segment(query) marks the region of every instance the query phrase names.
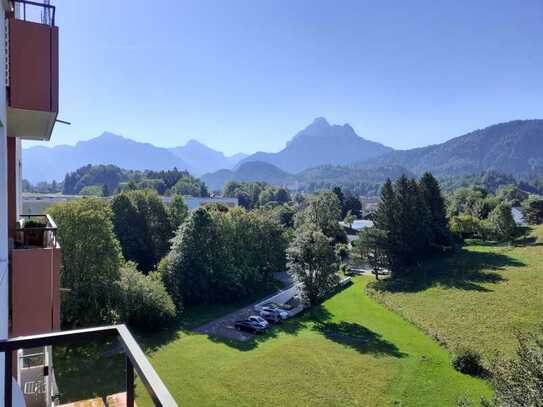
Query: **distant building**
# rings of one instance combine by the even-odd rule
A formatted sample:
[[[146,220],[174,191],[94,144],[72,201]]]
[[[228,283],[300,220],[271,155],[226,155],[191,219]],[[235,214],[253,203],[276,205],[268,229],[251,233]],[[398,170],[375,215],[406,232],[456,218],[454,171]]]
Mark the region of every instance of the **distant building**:
[[[190,211],[194,210],[200,207],[213,204],[221,204],[232,208],[238,206],[238,198],[214,197],[183,197],[185,203]],[[163,197],[163,201],[168,204],[171,202],[172,197]]]
[[[363,220],[356,220],[350,225],[349,225],[342,221],[338,223],[345,229],[349,243],[351,243],[358,239],[358,232],[365,228],[374,226],[374,224],[371,220],[367,220],[361,219]]]

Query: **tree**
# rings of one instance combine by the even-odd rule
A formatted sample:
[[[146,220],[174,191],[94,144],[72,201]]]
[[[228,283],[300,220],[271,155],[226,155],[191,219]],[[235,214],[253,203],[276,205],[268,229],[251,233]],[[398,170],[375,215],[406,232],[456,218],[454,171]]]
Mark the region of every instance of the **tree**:
[[[448,245],[450,242],[446,212],[446,206],[439,184],[432,174],[428,172],[424,173],[419,182],[420,189],[424,203],[428,209],[429,215],[430,238],[433,243],[440,245]]]
[[[184,201],[183,197],[179,195],[175,195],[172,199],[168,208],[169,215],[172,228],[175,232],[188,216],[188,208]]]
[[[379,278],[379,272],[388,268],[390,263],[388,257],[387,242],[388,238],[386,232],[374,227],[362,229],[359,233],[359,238],[355,243],[355,247],[359,252],[361,257],[368,265],[372,270],[377,281]]]
[[[69,201],[55,205],[48,210],[58,225],[58,238],[63,250],[62,263],[61,286],[71,290],[69,294],[63,296],[62,311],[63,325],[69,327],[79,327],[111,322],[115,320],[114,311],[117,295],[115,282],[119,279],[119,270],[122,260],[120,246],[113,232],[110,209],[107,203],[102,200],[94,198],[86,198]]]
[[[352,194],[348,194],[345,199],[343,206],[343,211],[345,215],[350,211],[358,220],[362,217],[362,204],[360,200],[360,199]]]
[[[506,241],[511,239],[515,230],[516,226],[513,216],[512,217],[511,207],[503,203],[501,203],[491,212],[488,218],[488,222],[494,238],[500,241]]]
[[[118,312],[122,321],[134,327],[145,330],[152,330],[164,324],[173,319],[176,315],[176,308],[165,287],[162,281],[156,272],[146,275],[138,271],[134,263],[128,262],[120,268],[120,279],[118,282],[120,296],[119,297]]]
[[[347,214],[343,212],[344,210],[345,196],[340,186],[335,186],[332,190],[332,191],[336,196],[338,199],[342,213],[342,217],[343,217]]]
[[[340,228],[339,223],[341,219],[341,209],[340,202],[335,193],[331,192],[322,192],[310,199],[305,209],[301,212],[298,224],[306,223],[314,225],[324,232],[325,235],[338,241],[344,241],[346,240],[344,231]]]
[[[348,225],[349,229],[352,229],[352,226],[356,218],[352,213],[349,209],[343,221],[345,225]]]
[[[278,188],[275,195],[275,199],[278,203],[283,204],[287,203],[291,201],[291,197],[289,191],[285,188]]]
[[[531,198],[523,203],[523,213],[524,219],[528,224],[535,225],[543,223],[543,199]]]
[[[113,198],[112,203],[114,231],[120,242],[125,258],[138,264],[141,271],[148,272],[154,269],[162,257],[166,255],[169,249],[170,241],[174,234],[174,230],[170,221],[170,217],[166,208],[156,191],[150,190],[136,190],[119,194]]]
[[[491,369],[491,379],[495,392],[492,402],[485,401],[484,406],[507,407],[542,406],[543,397],[543,340],[535,335],[518,335],[517,358],[510,360],[499,358],[493,362]]]
[[[461,214],[457,216],[454,216],[450,219],[449,224],[450,231],[461,239],[472,238],[485,238],[485,232],[481,223],[479,219],[470,215]]]
[[[304,296],[311,304],[315,304],[323,300],[328,293],[337,285],[339,278],[337,273],[338,269],[337,259],[332,245],[324,233],[314,226],[306,225],[300,228],[296,231],[296,235],[287,252],[288,260],[288,271],[302,283]]]
[[[182,310],[183,302],[194,304],[204,302],[211,287],[209,276],[213,273],[213,252],[215,247],[217,230],[208,211],[202,207],[193,212],[181,226],[172,242],[172,249],[168,255],[163,277],[166,286],[177,308]]]

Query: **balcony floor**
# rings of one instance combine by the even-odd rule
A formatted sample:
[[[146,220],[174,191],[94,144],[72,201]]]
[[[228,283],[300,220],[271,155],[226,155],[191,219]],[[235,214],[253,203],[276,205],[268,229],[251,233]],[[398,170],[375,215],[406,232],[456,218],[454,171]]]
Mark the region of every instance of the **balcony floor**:
[[[126,407],[126,393],[123,392],[107,396],[107,404],[105,404],[101,398],[97,398],[60,405],[59,407],[121,407]],[[134,405],[137,407],[137,405],[134,401]]]

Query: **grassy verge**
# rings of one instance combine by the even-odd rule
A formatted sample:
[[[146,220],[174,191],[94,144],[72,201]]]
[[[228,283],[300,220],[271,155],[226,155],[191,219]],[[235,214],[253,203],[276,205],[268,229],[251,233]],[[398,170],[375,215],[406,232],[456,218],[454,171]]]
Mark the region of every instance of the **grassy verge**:
[[[120,348],[116,342],[106,341],[101,341],[92,344],[84,345],[55,347],[54,354],[55,373],[57,380],[62,402],[64,403],[100,397],[105,398],[109,395],[125,391],[125,365],[124,356],[119,354]],[[205,305],[190,307],[184,310],[182,317],[169,325],[153,333],[141,333],[133,332],[141,346],[148,354],[160,348],[164,344],[179,338],[180,334],[238,309],[249,305],[277,291],[282,287],[280,281],[274,281],[271,286],[233,303],[225,305]]]
[[[166,339],[149,349],[150,360],[180,405],[217,406],[349,405],[368,406],[398,405],[407,406],[454,406],[457,399],[465,393],[476,399],[491,392],[484,381],[460,374],[450,367],[450,354],[432,339],[414,326],[368,297],[364,291],[370,278],[356,277],[353,285],[337,294],[322,305],[273,329],[270,333],[247,342],[230,341],[211,337],[181,328]],[[137,389],[139,406],[150,405],[140,384]]]
[[[533,332],[541,329],[543,304],[543,225],[533,229],[530,237],[519,240],[512,245],[496,245],[476,242],[466,245],[461,252],[449,257],[428,262],[422,271],[424,277],[407,284],[382,282],[371,284],[368,291],[372,297],[418,326],[452,350],[465,347],[479,351],[487,361],[498,351],[512,356],[516,343],[514,334],[518,331]]]

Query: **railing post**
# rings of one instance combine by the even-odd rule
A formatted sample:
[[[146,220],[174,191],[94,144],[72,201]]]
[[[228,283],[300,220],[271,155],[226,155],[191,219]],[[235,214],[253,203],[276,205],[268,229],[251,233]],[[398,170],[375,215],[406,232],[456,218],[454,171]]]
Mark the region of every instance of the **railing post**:
[[[134,369],[131,361],[128,355],[125,356],[126,364],[126,407],[134,407]]]
[[[12,406],[12,351],[5,351],[4,356],[5,354],[5,360],[4,365],[5,363],[4,382],[4,406]]]

